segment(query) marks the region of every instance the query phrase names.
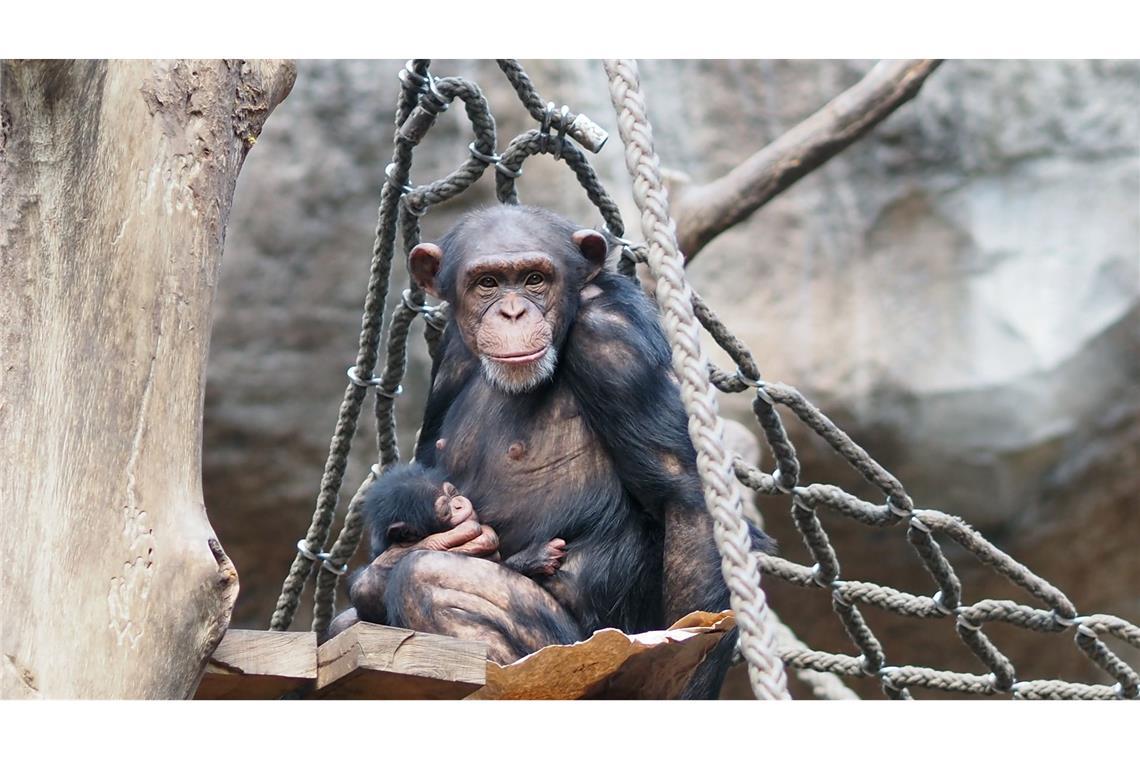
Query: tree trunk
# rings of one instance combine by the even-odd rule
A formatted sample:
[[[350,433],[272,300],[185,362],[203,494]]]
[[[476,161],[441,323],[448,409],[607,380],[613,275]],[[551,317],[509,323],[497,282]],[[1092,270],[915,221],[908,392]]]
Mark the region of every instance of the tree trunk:
[[[201,426],[211,313],[226,226],[239,167],[271,110],[289,93],[295,74],[293,64],[278,62],[5,62],[0,65],[0,401],[0,490],[3,608],[3,697],[184,698],[192,695],[210,654],[227,628],[238,586],[237,575],[206,518],[201,491]]]

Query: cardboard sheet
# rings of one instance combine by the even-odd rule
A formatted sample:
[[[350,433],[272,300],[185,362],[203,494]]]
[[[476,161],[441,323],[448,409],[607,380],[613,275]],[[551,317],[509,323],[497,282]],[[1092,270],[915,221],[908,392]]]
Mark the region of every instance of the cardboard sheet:
[[[733,612],[710,613],[696,612],[687,615],[666,631],[654,631],[630,635],[613,628],[596,631],[588,640],[570,645],[548,646],[505,667],[488,662],[485,686],[466,699],[669,699],[677,697],[705,657],[735,623]]]

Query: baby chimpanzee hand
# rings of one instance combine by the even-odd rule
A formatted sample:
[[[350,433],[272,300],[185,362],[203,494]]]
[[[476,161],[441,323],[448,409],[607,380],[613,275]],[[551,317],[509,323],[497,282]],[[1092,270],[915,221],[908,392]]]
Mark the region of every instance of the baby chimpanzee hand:
[[[530,577],[545,576],[552,576],[560,569],[562,562],[566,555],[565,549],[566,543],[562,538],[556,538],[546,543],[530,548],[524,549],[508,558],[503,564],[519,573]]]

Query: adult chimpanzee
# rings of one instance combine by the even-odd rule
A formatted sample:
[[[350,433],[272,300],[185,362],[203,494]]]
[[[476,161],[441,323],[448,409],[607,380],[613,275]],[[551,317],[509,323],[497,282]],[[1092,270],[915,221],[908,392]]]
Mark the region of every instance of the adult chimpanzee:
[[[414,464],[391,469],[372,487],[366,508],[372,540],[372,562],[350,580],[350,596],[362,620],[486,641],[491,658],[505,664],[548,644],[574,642],[605,626],[636,632],[661,628],[693,610],[725,610],[728,600],[678,389],[655,309],[636,281],[605,269],[610,245],[600,232],[579,227],[547,210],[519,206],[500,206],[467,214],[438,244],[419,244],[410,254],[411,275],[426,292],[451,303],[452,317],[444,331]],[[716,696],[736,637],[726,637],[689,685],[687,696]],[[754,545],[767,549],[767,538],[755,531]]]

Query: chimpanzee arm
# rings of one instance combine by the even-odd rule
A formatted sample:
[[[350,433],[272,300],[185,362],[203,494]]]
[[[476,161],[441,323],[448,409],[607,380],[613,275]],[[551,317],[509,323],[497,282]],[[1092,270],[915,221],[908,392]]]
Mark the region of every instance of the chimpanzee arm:
[[[713,538],[711,517],[706,510],[693,447],[688,434],[688,421],[671,368],[671,352],[657,321],[656,310],[635,282],[606,272],[594,280],[601,292],[583,303],[567,343],[564,370],[572,382],[587,421],[608,450],[624,487],[641,507],[663,523],[665,536],[663,598],[666,625],[695,609],[718,611],[729,607],[729,595],[721,575],[720,560]],[[766,538],[757,530],[753,538],[758,549],[765,545]]]

